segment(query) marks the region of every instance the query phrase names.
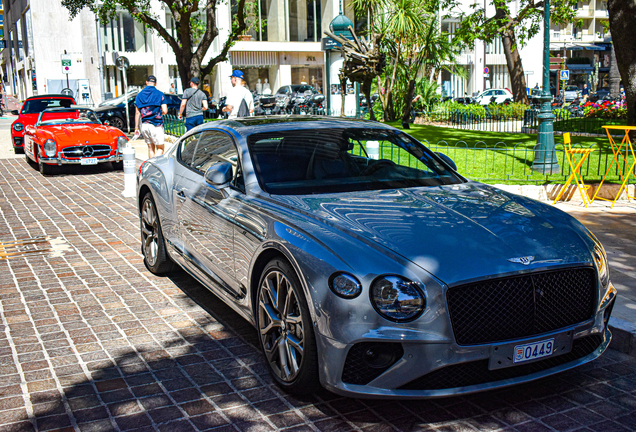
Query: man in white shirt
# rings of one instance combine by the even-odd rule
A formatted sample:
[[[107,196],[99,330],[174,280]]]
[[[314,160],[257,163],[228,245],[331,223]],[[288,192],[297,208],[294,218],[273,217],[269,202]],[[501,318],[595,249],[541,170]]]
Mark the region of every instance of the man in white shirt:
[[[234,70],[231,76],[232,88],[227,95],[226,105],[223,110],[225,112],[229,112],[229,119],[237,118],[240,105],[243,100],[246,102],[250,115],[254,112],[254,106],[253,97],[250,91],[245,86],[245,81],[243,72],[239,70]]]

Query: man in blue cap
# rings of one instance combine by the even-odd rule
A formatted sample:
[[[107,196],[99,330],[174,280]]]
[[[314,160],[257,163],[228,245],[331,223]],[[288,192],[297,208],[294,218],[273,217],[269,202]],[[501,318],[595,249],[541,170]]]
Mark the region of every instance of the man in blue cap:
[[[168,110],[164,94],[156,88],[157,81],[155,75],[149,75],[146,81],[146,87],[137,94],[135,101],[136,106],[135,121],[135,133],[140,132],[143,136],[148,147],[148,154],[149,158],[163,154],[164,150],[164,138],[163,115],[167,114]]]
[[[231,76],[232,84],[232,88],[228,94],[226,102],[226,107],[222,110],[225,112],[230,112],[228,118],[232,119],[233,118],[249,116],[254,110],[254,106],[253,97],[250,91],[245,86],[245,80],[243,72],[239,70],[234,70]],[[243,101],[245,102],[243,109],[240,108]]]
[[[193,77],[190,81],[190,88],[184,91],[179,114],[179,119],[183,118],[183,111],[186,110],[186,114],[185,127],[187,131],[196,126],[204,123],[203,112],[208,109],[207,96],[203,91],[198,88],[200,83],[199,78]]]

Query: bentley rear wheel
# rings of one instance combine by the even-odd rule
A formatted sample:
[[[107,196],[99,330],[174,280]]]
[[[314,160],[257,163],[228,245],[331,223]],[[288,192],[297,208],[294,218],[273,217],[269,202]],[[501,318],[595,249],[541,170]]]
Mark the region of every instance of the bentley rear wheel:
[[[141,232],[142,250],[146,267],[154,274],[161,274],[169,272],[174,269],[174,264],[168,256],[165,248],[165,244],[155,203],[149,191],[143,198],[141,210]]]
[[[256,316],[260,345],[270,371],[279,386],[289,393],[298,394],[311,394],[319,387],[317,354],[313,326],[304,294],[299,280],[291,266],[281,259],[274,259],[266,266],[261,278],[257,294],[257,305]]]

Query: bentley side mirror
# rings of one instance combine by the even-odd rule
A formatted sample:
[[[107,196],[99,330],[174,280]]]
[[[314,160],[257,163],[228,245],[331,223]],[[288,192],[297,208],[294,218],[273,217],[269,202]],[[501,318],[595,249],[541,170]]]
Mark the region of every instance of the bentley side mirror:
[[[436,155],[439,157],[448,165],[455,171],[457,171],[457,167],[453,160],[448,156],[443,153],[439,152],[436,152]]]
[[[19,111],[17,110],[11,110],[11,114],[14,115],[19,115]]]
[[[217,162],[208,168],[204,176],[206,183],[212,186],[219,187],[224,187],[228,185],[232,179],[233,173],[233,165],[228,162]]]

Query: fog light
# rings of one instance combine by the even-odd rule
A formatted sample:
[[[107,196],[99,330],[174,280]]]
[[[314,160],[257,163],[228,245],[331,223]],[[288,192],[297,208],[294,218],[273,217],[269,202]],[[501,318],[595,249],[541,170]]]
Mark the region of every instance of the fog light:
[[[365,350],[363,354],[363,360],[369,367],[379,369],[384,369],[394,364],[397,359],[397,350],[387,344],[379,344],[375,345],[372,345]]]
[[[46,156],[50,158],[55,156],[57,150],[56,147],[55,141],[51,140],[53,139],[47,139],[44,145],[44,151]]]

